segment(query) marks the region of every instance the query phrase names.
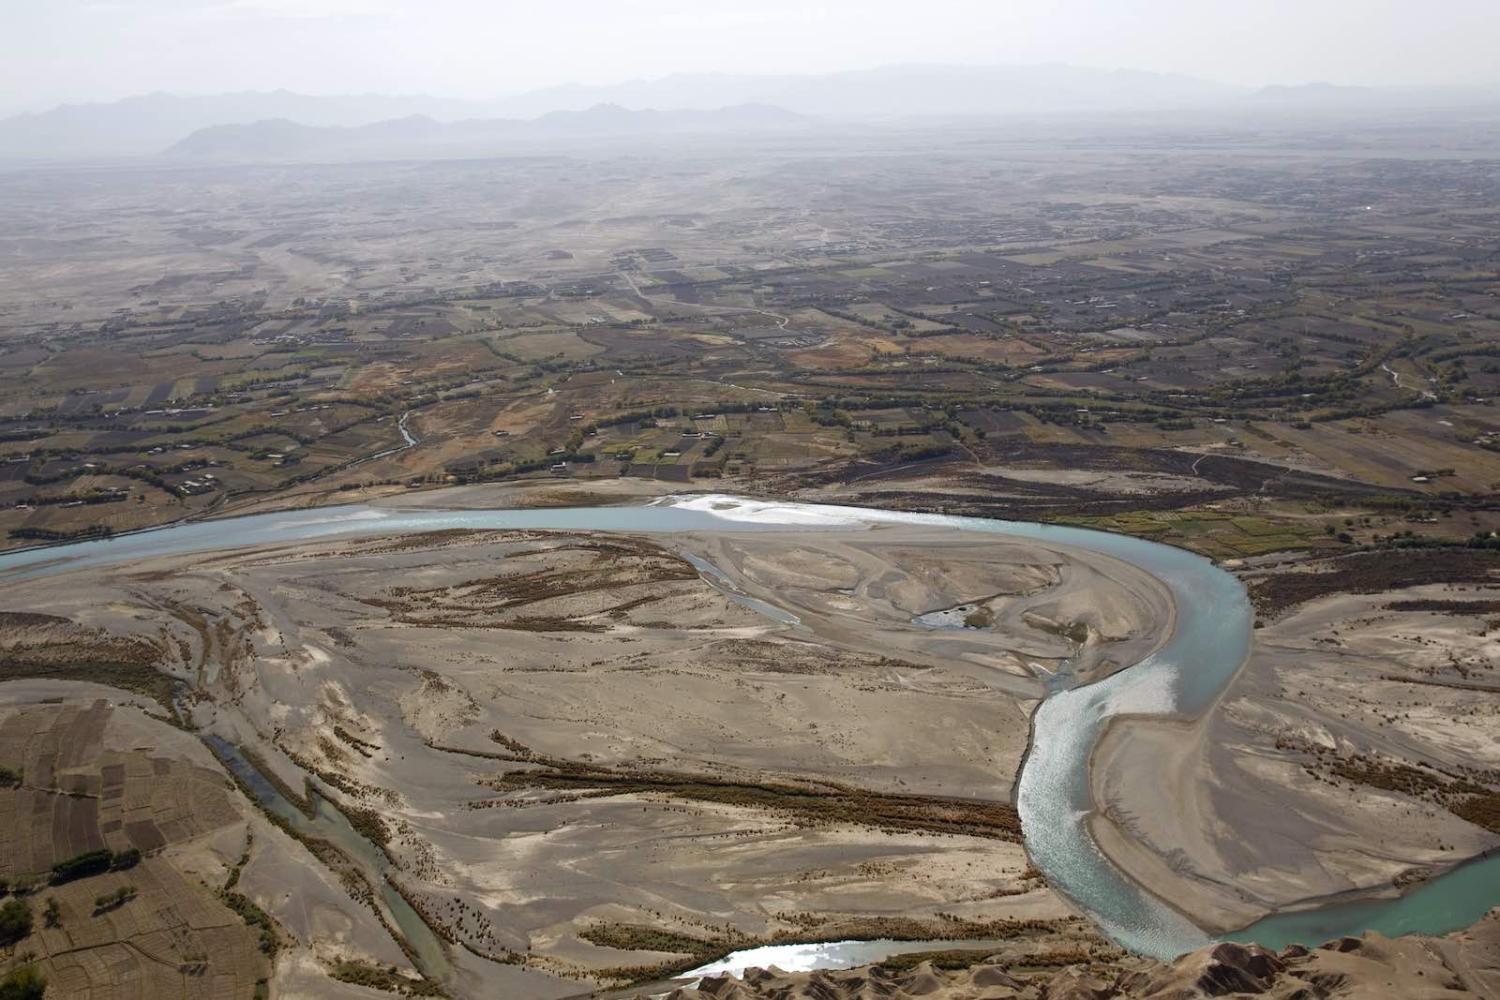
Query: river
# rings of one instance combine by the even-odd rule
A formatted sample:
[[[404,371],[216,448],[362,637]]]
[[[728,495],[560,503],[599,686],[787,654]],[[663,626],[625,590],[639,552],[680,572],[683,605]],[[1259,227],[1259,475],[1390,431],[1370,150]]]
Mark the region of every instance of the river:
[[[1016,792],[1029,854],[1049,882],[1089,914],[1106,934],[1132,951],[1167,959],[1211,941],[1210,935],[1118,871],[1093,842],[1084,820],[1092,808],[1088,769],[1090,755],[1107,721],[1115,715],[1196,715],[1211,708],[1248,654],[1253,614],[1239,580],[1201,556],[1139,538],[1055,525],[708,496],[666,498],[643,506],[498,510],[441,510],[351,505],[184,524],[112,538],[0,555],[0,582],[76,568],[194,552],[341,537],[412,533],[451,529],[586,530],[644,534],[804,529],[859,530],[873,524],[895,522],[1025,538],[1107,554],[1141,567],[1168,585],[1177,604],[1173,632],[1152,656],[1097,683],[1055,692],[1042,703],[1034,716],[1032,744]],[[1292,942],[1311,944],[1372,929],[1388,933],[1445,933],[1471,925],[1500,900],[1500,855],[1450,870],[1406,895],[1341,903],[1272,915],[1229,937],[1279,947]],[[836,946],[866,962],[879,957],[869,948],[841,943],[824,951],[800,945],[792,964],[831,960],[825,951]],[[911,948],[892,945],[885,953]]]
[[[384,916],[399,932],[411,950],[413,961],[424,975],[439,981],[447,977],[450,967],[445,946],[387,877],[392,868],[390,861],[378,846],[356,831],[345,816],[325,799],[315,794],[311,796],[311,817],[304,813],[246,758],[239,748],[216,735],[208,734],[203,738],[223,764],[238,778],[264,809],[278,817],[300,836],[331,842],[361,870],[384,911]]]

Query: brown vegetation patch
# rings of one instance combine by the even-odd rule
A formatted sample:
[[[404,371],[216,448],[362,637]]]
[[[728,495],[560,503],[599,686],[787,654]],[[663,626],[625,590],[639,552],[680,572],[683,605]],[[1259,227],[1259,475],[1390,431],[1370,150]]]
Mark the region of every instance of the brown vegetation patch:
[[[1462,819],[1500,835],[1500,794],[1488,793],[1475,795],[1452,807],[1452,811]]]
[[[809,643],[735,638],[715,642],[708,648],[741,669],[784,674],[827,674],[856,669],[872,670],[893,667],[908,671],[922,671],[930,669],[904,660],[876,656]]]
[[[603,947],[630,950],[681,953],[690,957],[643,966],[630,966],[596,970],[594,974],[602,979],[638,983],[678,975],[739,950],[769,945],[825,943],[845,940],[944,941],[986,940],[993,941],[1024,941],[1025,967],[1048,968],[1119,954],[1114,948],[1104,948],[1102,953],[1080,945],[1075,917],[1062,920],[1013,919],[973,920],[943,913],[934,918],[828,916],[800,913],[776,915],[794,927],[758,938],[733,932],[702,938],[652,926],[614,923],[597,924],[580,932],[578,936]],[[993,947],[983,951],[949,951],[916,953],[930,958],[941,953],[954,962],[961,953],[973,960],[996,955]],[[906,967],[904,956],[886,960],[897,968]],[[951,968],[964,968],[967,964],[952,964]]]
[[[595,924],[578,932],[579,938],[599,946],[618,950],[663,952],[696,956],[710,954],[723,947],[725,942],[692,936],[678,932],[645,925],[606,922]]]
[[[1334,568],[1328,571],[1275,573],[1251,582],[1250,595],[1259,613],[1269,617],[1311,600],[1339,593],[1368,594],[1439,583],[1484,583],[1494,581],[1500,573],[1500,553],[1478,549],[1456,548],[1406,550],[1396,554],[1385,552],[1357,553],[1330,560]]]
[[[0,629],[19,628],[30,628],[53,625],[71,625],[70,620],[65,617],[42,613],[7,611],[0,611]]]
[[[938,833],[980,837],[1019,842],[1021,835],[1019,813],[1008,803],[971,799],[876,793],[830,782],[804,785],[773,782],[745,782],[705,775],[652,770],[622,771],[599,766],[547,759],[539,769],[509,771],[481,782],[499,792],[544,791],[575,797],[658,794],[676,798],[763,810],[809,825],[849,824],[891,831]]]
[[[0,612],[0,681],[27,678],[47,678],[90,682],[108,685],[151,697],[170,710],[174,680],[159,670],[165,659],[162,646],[143,636],[116,636],[102,629],[80,626],[63,617],[25,612]]]
[[[424,627],[513,629],[540,632],[602,632],[609,626],[595,619],[606,616],[617,619],[664,596],[661,592],[638,593],[646,585],[697,582],[698,574],[691,564],[648,543],[623,539],[606,541],[569,541],[509,554],[503,567],[510,571],[429,588],[393,587],[383,596],[362,597],[363,602],[386,610],[399,623]],[[580,613],[576,605],[563,609],[542,605],[592,594],[604,595],[598,605]]]
[[[1308,773],[1320,778],[1324,772],[1353,783],[1405,795],[1434,804],[1469,822],[1500,834],[1500,795],[1492,786],[1500,782],[1500,773],[1468,768],[1458,775],[1418,766],[1402,761],[1386,759],[1364,754],[1341,756],[1331,749],[1284,737],[1276,742],[1279,749],[1300,751],[1316,759],[1316,764],[1304,765]]]
[[[409,997],[441,997],[447,995],[440,986],[430,980],[414,978],[401,973],[393,967],[387,967],[351,960],[337,962],[329,971],[329,976],[335,980],[367,988]]]
[[[1474,616],[1500,612],[1500,600],[1461,600],[1420,599],[1416,600],[1405,600],[1390,602],[1384,606],[1385,610],[1400,612],[1430,612],[1460,616]]]
[[[1436,798],[1456,794],[1482,794],[1489,791],[1482,786],[1463,780],[1455,780],[1403,762],[1382,760],[1364,755],[1356,755],[1350,758],[1335,761],[1330,767],[1332,773],[1346,780],[1384,790],[1393,791],[1419,798]]]
[[[349,551],[349,555],[383,555],[447,547],[469,540],[486,540],[495,536],[502,536],[508,533],[483,529],[451,528],[381,539],[364,544],[355,544]]]

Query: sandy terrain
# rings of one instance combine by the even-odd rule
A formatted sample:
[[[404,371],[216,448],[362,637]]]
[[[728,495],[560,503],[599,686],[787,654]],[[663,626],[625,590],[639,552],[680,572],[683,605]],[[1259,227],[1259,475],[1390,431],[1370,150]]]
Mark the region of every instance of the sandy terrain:
[[[72,571],[4,589],[0,650],[67,651],[86,641],[138,661],[146,648],[192,690],[178,702],[194,725],[251,749],[293,795],[308,782],[385,847],[399,889],[451,947],[456,995],[562,996],[688,967],[717,950],[775,940],[903,935],[943,942],[992,937],[1098,964],[1111,952],[1029,868],[1010,799],[1043,675],[1067,661],[1085,678],[1140,660],[1169,632],[1174,607],[1160,583],[1138,569],[1089,553],[904,523],[867,529],[798,529],[635,538],[581,533],[464,531],[247,549]],[[1500,655],[1485,586],[1437,585],[1387,593],[1320,597],[1264,617],[1249,661],[1213,711],[1200,720],[1117,720],[1096,751],[1094,836],[1126,872],[1211,929],[1231,930],[1285,904],[1359,890],[1393,891],[1500,842],[1464,812],[1475,796],[1453,776],[1500,774],[1492,698]],[[290,995],[317,995],[317,979],[342,961],[410,968],[396,940],[337,873],[238,798],[242,826],[181,855],[213,882],[252,833],[239,884],[298,943],[277,960],[276,983]],[[55,681],[10,684],[14,701],[39,700]],[[179,753],[212,763],[196,739],[171,729]],[[940,976],[936,986],[965,996],[983,984]],[[481,506],[495,492],[475,489],[442,499]],[[557,488],[527,494],[537,503],[577,501]],[[1145,980],[1118,981],[1115,995],[1143,995]]]
[[[1167,589],[1145,572],[1120,561],[1073,549],[1046,555],[1034,544],[975,538],[972,534],[885,526],[855,540],[819,539],[815,545],[797,534],[784,539],[722,535],[693,540],[719,567],[732,570],[750,594],[771,599],[797,613],[820,639],[845,647],[894,652],[914,661],[953,669],[972,664],[982,669],[974,675],[995,684],[994,669],[1035,678],[1038,666],[1052,672],[1068,659],[1079,676],[1100,676],[1145,657],[1166,634],[1172,610]],[[959,605],[977,608],[985,629],[912,629],[913,617]],[[1036,696],[1035,686],[1015,690]]]
[[[1500,707],[1500,634],[1492,613],[1456,613],[1450,602],[1495,600],[1496,588],[1437,585],[1369,595],[1339,594],[1297,606],[1256,630],[1251,658],[1213,712],[1196,722],[1118,719],[1095,753],[1095,795],[1103,810],[1091,820],[1095,834],[1115,862],[1207,927],[1224,930],[1244,925],[1274,907],[1349,891],[1390,892],[1500,845],[1500,832],[1457,815],[1483,798],[1457,782],[1466,776],[1491,786],[1500,770],[1496,720]]]
[[[530,532],[437,534],[157,559],[125,567],[74,571],[6,589],[4,607],[62,616],[86,627],[149,640],[194,693],[184,702],[195,724],[255,750],[290,789],[307,779],[383,835],[402,890],[441,933],[462,944],[453,989],[479,995],[506,981],[523,996],[558,995],[632,976],[711,948],[783,935],[902,933],[980,937],[1017,920],[1055,927],[1068,941],[1098,941],[1028,867],[1010,800],[1043,670],[1075,655],[1083,671],[1132,663],[1159,642],[1172,614],[1164,589],[1146,574],[1104,557],[922,527],[890,526],[871,530],[670,536],[659,546],[627,538]],[[401,964],[388,939],[295,844],[281,853],[259,852],[243,872],[254,898],[329,962],[341,949],[368,962]],[[933,630],[913,617],[970,603],[987,609],[980,627]],[[697,942],[683,946],[601,943],[600,928],[667,931]],[[307,992],[307,956],[278,963],[290,993]],[[763,599],[800,620],[790,625],[735,602],[739,596]],[[710,560],[727,579],[709,581],[677,553]]]

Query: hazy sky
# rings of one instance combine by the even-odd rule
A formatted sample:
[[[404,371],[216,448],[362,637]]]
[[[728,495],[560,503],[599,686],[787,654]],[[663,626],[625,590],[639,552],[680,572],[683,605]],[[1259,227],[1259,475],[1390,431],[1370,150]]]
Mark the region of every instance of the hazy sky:
[[[61,101],[108,99],[155,90],[196,93],[281,87],[311,93],[374,92],[493,96],[565,82],[602,83],[681,72],[818,72],[902,62],[1007,63],[1059,62],[1177,72],[1254,85],[1272,82],[1405,83],[1496,82],[1500,34],[1500,0],[868,0],[0,0],[0,110],[40,109]]]

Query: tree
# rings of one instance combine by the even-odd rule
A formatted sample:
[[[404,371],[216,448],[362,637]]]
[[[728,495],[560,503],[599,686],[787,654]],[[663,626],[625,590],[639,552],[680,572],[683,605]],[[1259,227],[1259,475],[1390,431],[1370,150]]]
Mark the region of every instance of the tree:
[[[19,941],[31,933],[33,923],[33,918],[30,904],[23,899],[13,898],[0,905],[0,945],[8,945]]]
[[[35,965],[27,964],[12,968],[0,981],[0,1000],[40,1000],[45,994],[47,985],[45,977]]]
[[[55,896],[49,896],[43,910],[44,924],[50,928],[55,928],[61,926],[61,912],[60,905]]]

